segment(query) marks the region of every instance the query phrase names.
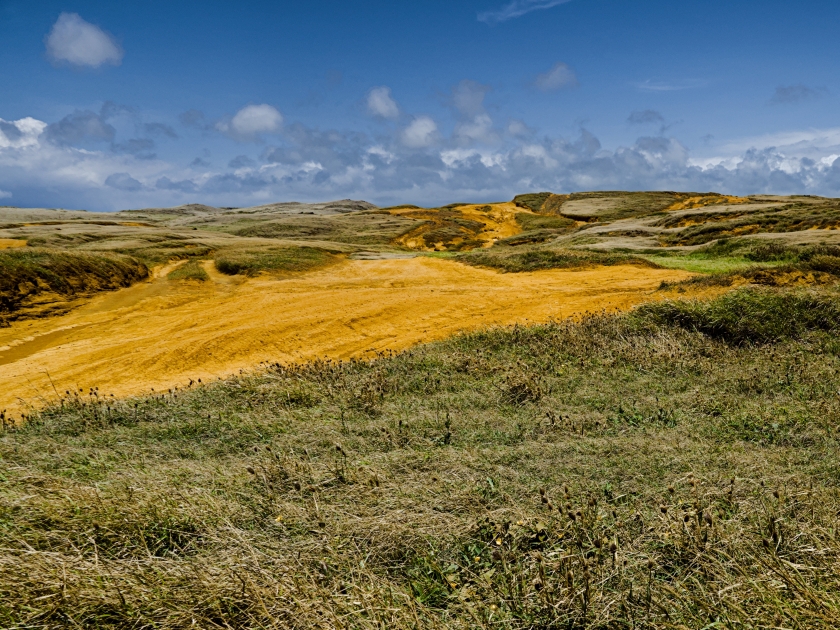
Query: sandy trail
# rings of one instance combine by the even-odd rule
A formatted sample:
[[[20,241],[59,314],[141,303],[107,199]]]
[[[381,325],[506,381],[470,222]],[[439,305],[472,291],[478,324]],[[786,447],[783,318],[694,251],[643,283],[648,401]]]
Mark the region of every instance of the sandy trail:
[[[384,349],[402,349],[420,342],[444,338],[460,330],[520,322],[535,322],[603,309],[625,309],[645,300],[656,299],[654,292],[662,280],[681,280],[691,275],[683,271],[629,266],[608,267],[579,271],[544,271],[506,275],[449,261],[423,257],[387,260],[347,260],[323,270],[283,279],[264,277],[247,280],[222,276],[209,266],[211,280],[203,283],[167,280],[169,267],[158,271],[151,280],[119,291],[98,296],[68,314],[43,320],[20,321],[0,331],[0,408],[19,413],[29,405],[39,406],[68,389],[98,387],[101,394],[130,395],[186,384],[189,379],[221,377],[266,361],[292,362],[322,356],[346,358]]]

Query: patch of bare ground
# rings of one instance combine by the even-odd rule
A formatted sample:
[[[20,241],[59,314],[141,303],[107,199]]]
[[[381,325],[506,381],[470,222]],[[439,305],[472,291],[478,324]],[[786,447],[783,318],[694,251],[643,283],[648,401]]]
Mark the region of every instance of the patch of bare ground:
[[[173,262],[156,280],[97,298],[63,317],[16,323],[0,332],[0,409],[43,404],[65,390],[96,387],[102,392],[121,396],[182,385],[192,379],[226,376],[266,360],[297,361],[326,356],[341,360],[385,349],[401,350],[421,342],[443,338],[459,331],[524,321],[538,322],[606,309],[626,309],[643,301],[662,298],[656,289],[664,281],[676,282],[692,275],[683,271],[630,266],[596,267],[575,271],[550,270],[507,275],[446,260],[423,257],[406,259],[344,260],[319,270],[280,277],[262,275],[249,279],[221,274],[209,262],[192,270],[191,276],[207,277],[202,283],[177,280],[178,271],[191,271]]]

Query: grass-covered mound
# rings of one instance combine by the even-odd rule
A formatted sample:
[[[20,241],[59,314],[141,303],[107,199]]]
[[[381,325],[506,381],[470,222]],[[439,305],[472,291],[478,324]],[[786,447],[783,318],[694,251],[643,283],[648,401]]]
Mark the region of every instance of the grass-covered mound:
[[[209,276],[205,270],[200,259],[193,258],[180,265],[172,271],[168,273],[167,278],[171,280],[193,280],[201,282],[209,280]]]
[[[571,269],[591,267],[599,265],[611,266],[628,264],[659,268],[657,264],[641,257],[628,254],[582,250],[543,248],[517,249],[500,247],[498,248],[482,249],[459,255],[456,260],[472,265],[496,269],[505,272],[522,272],[549,269]]]
[[[711,303],[648,306],[629,315],[480,332],[368,362],[316,362],[294,367],[268,365],[265,372],[128,401],[116,401],[99,392],[76,392],[0,437],[0,627],[519,628],[819,628],[840,626],[838,370],[840,366],[837,295],[747,291]]]
[[[148,276],[148,268],[142,263],[133,258],[116,254],[67,252],[34,248],[0,249],[0,322],[39,312],[42,308],[58,305],[72,299],[100,291],[126,287]]]
[[[252,249],[224,250],[216,254],[214,261],[215,267],[219,272],[229,275],[240,275],[255,276],[262,272],[276,273],[308,271],[326,266],[336,261],[336,256],[324,250],[310,247],[272,247],[260,249]]]

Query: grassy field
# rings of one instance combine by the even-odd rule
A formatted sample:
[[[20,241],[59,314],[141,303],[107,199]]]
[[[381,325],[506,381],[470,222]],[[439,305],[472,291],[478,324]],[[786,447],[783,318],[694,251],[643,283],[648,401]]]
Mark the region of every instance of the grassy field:
[[[840,309],[834,289],[784,291],[745,289],[706,303],[664,302],[621,316],[592,316],[578,322],[488,330],[366,362],[318,362],[297,366],[265,365],[265,371],[126,401],[106,400],[96,392],[70,392],[60,404],[30,416],[26,425],[0,436],[0,623],[1,627],[468,628],[825,628],[840,625],[840,575],[838,395]]]
[[[137,281],[156,265],[184,260],[167,279],[208,282],[207,264],[227,275],[294,274],[323,268],[357,252],[373,257],[440,248],[424,254],[510,273],[629,264],[690,270],[698,277],[660,287],[654,301],[623,314],[591,313],[544,325],[491,328],[368,360],[265,363],[239,375],[120,401],[95,389],[54,391],[61,400],[14,423],[0,410],[0,628],[485,628],[489,629],[840,628],[840,242],[836,224],[837,200],[808,197],[732,197],[713,193],[593,192],[564,195],[536,193],[515,197],[502,233],[489,205],[378,209],[363,202],[280,204],[241,209],[196,205],[94,216],[84,212],[2,209],[0,238],[30,245],[0,252],[0,292],[3,317],[50,313],[51,305]],[[689,288],[718,297],[707,301],[674,300]],[[166,285],[199,294],[208,284]]]

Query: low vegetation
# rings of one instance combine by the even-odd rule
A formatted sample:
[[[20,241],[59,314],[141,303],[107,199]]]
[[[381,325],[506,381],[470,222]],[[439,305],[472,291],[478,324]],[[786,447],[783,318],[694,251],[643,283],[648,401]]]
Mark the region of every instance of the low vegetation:
[[[73,253],[29,247],[0,250],[0,324],[25,316],[49,314],[67,307],[68,301],[102,291],[126,287],[148,276],[148,269],[144,264],[130,257],[109,254]]]
[[[98,391],[71,392],[0,437],[0,626],[4,627],[517,628],[819,628],[840,626],[840,492],[838,295],[823,290],[743,290],[706,304],[664,302],[622,316],[593,315],[581,321],[487,330],[374,360],[265,366],[261,372],[119,402]]]
[[[747,236],[759,233],[789,233],[815,229],[840,229],[840,205],[836,199],[828,199],[817,201],[809,199],[770,207],[745,205],[736,212],[730,211],[715,213],[704,212],[695,214],[681,214],[661,219],[659,225],[666,228],[682,227],[683,229],[660,237],[664,245],[695,245],[707,243],[719,238],[734,236]]]
[[[614,265],[631,264],[657,268],[656,264],[640,256],[630,254],[582,250],[547,248],[496,248],[476,250],[458,256],[457,260],[468,264],[496,269],[506,272],[522,272],[546,269],[573,269],[604,265],[609,266]]]
[[[337,256],[321,249],[309,247],[270,247],[272,248],[224,250],[215,254],[214,263],[217,270],[228,275],[240,275],[253,276],[262,272],[277,273],[310,271],[331,264],[337,260]]]
[[[194,280],[202,282],[209,280],[209,276],[202,265],[203,260],[193,258],[180,265],[175,269],[167,274],[167,278],[171,280]]]

